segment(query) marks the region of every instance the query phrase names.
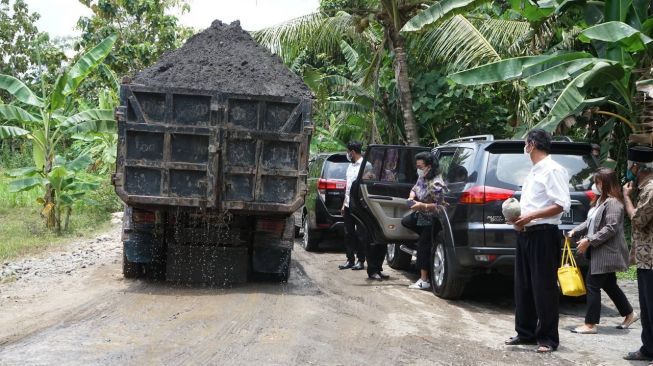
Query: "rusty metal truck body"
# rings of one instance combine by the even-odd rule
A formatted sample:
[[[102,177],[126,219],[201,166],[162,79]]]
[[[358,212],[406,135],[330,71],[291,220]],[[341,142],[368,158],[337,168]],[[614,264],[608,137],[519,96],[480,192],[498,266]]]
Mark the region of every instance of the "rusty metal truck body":
[[[149,87],[125,83],[120,89],[120,105],[115,112],[118,125],[118,154],[113,182],[117,193],[126,205],[123,239],[124,243],[123,270],[126,277],[148,276],[176,281],[215,283],[244,281],[253,273],[275,274],[287,279],[294,236],[294,221],[291,215],[304,204],[309,144],[312,129],[310,100],[286,97],[242,95],[191,89]]]

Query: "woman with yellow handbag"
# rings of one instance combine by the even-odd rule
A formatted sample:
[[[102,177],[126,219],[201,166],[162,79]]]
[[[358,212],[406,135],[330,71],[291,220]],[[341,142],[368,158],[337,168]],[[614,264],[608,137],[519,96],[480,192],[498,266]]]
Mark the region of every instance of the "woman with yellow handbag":
[[[585,222],[567,233],[570,238],[579,235],[584,236],[577,243],[577,252],[584,255],[589,259],[590,267],[586,276],[587,298],[587,310],[585,320],[585,324],[575,328],[572,332],[583,334],[596,334],[600,318],[601,302],[601,288],[606,292],[617,308],[621,316],[625,317],[623,322],[616,328],[621,329],[626,329],[639,318],[617,283],[616,272],[626,270],[628,266],[628,248],[625,240],[623,223],[624,215],[623,195],[614,170],[606,168],[601,168],[594,174],[594,184],[592,188],[596,196]]]

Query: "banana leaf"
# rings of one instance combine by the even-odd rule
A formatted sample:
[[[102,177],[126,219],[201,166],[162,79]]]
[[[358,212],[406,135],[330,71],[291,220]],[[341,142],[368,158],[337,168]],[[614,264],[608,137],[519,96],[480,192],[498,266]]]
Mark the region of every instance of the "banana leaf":
[[[18,127],[12,126],[0,126],[0,139],[2,139],[22,136],[27,135],[31,132],[24,129]]]
[[[39,120],[30,113],[23,109],[17,106],[13,105],[2,104],[0,107],[0,120],[7,121],[27,122],[30,123],[39,122]]]
[[[38,187],[45,185],[48,181],[46,179],[39,177],[30,177],[26,178],[22,178],[13,180],[9,182],[8,187],[9,191],[14,193],[19,192],[26,191]]]
[[[43,101],[26,86],[23,82],[16,78],[8,75],[0,75],[0,89],[5,90],[12,95],[19,101],[26,104],[37,107],[43,107]]]
[[[584,41],[597,40],[612,43],[617,43],[627,51],[632,52],[640,51],[646,49],[648,44],[653,42],[653,39],[650,38],[636,29],[627,24],[616,21],[612,21],[610,22],[602,23],[586,29],[580,34],[579,38]]]
[[[66,80],[66,84],[63,90],[63,95],[67,95],[75,91],[84,78],[94,70],[110,52],[117,38],[117,35],[111,35],[105,39],[92,49],[81,57],[70,69],[67,74]]]
[[[467,8],[473,8],[486,2],[487,1],[469,0],[442,0],[432,5],[428,8],[420,12],[408,21],[401,30],[403,32],[418,31],[428,25],[435,23],[440,20],[444,19],[449,15],[453,15],[453,10],[459,10],[461,11]]]

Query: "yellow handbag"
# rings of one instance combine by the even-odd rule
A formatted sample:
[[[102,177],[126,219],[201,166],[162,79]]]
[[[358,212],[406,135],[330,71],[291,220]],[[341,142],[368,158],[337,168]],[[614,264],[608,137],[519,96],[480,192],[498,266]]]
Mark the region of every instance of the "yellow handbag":
[[[562,255],[561,265],[557,273],[559,285],[563,295],[568,296],[581,296],[586,294],[586,290],[581,272],[577,266],[574,256],[571,250],[570,242],[569,238],[565,238],[565,242]]]

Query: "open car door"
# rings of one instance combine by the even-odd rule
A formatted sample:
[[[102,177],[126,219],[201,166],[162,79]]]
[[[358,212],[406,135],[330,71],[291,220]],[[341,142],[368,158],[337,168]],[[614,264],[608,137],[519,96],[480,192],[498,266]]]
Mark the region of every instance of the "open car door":
[[[359,225],[363,225],[374,244],[383,244],[414,240],[418,238],[417,234],[401,226],[401,220],[409,211],[407,199],[412,188],[417,180],[417,175],[415,161],[415,154],[431,150],[425,147],[398,146],[388,145],[370,145],[365,154],[363,163],[356,182],[352,185],[351,192],[350,208]]]

